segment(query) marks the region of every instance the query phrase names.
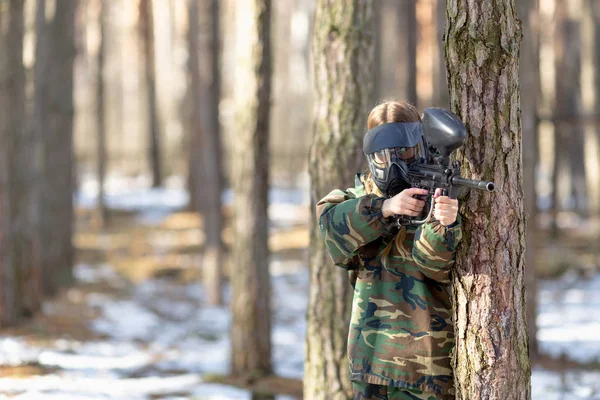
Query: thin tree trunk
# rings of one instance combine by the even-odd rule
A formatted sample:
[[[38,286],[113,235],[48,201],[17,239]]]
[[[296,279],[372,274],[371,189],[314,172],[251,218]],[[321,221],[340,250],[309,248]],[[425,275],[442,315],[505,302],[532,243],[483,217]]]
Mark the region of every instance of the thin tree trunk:
[[[418,105],[417,82],[417,61],[418,27],[416,12],[416,4],[417,0],[404,0],[398,2],[400,21],[398,34],[398,38],[405,46],[402,52],[398,55],[397,64],[397,69],[402,88],[404,88],[404,99],[414,105]]]
[[[108,7],[107,0],[98,0],[99,8],[99,20],[100,34],[98,51],[97,55],[96,86],[96,113],[97,133],[96,156],[97,166],[98,188],[97,211],[100,225],[105,228],[109,222],[109,214],[105,200],[105,184],[107,157],[106,122],[105,101],[105,81],[104,77],[105,65],[106,41],[106,28],[108,16]]]
[[[594,43],[593,64],[594,68],[594,91],[595,95],[594,104],[594,112],[596,116],[596,120],[600,121],[598,117],[600,114],[600,2],[596,0],[588,0],[589,7],[591,10],[593,21],[593,39],[592,43]],[[590,210],[593,216],[600,217],[600,198],[591,199]],[[596,135],[596,146],[600,146],[600,122],[595,123]],[[595,159],[597,163],[596,170],[600,172],[600,156]],[[597,186],[595,193],[598,194],[600,190],[600,182],[594,182]]]
[[[498,189],[494,194],[487,194],[474,191],[462,202],[461,211],[464,232],[462,245],[457,255],[453,286],[453,295],[456,344],[454,361],[455,383],[458,399],[530,399],[531,396],[524,272],[525,233],[525,218],[523,192],[519,79],[519,54],[521,31],[515,8],[515,0],[501,0],[494,2],[467,2],[463,0],[447,0],[446,51],[449,79],[451,108],[462,118],[469,130],[469,137],[463,149],[457,151],[457,159],[463,163],[462,176],[475,179],[494,180]]]
[[[236,128],[233,177],[234,207],[235,218],[233,256],[234,271],[231,275],[232,292],[231,371],[233,375],[243,376],[268,374],[272,373],[271,354],[271,333],[270,290],[267,207],[268,203],[269,168],[268,145],[271,86],[271,55],[270,32],[271,0],[239,0],[237,4],[236,79],[235,97],[236,101]]]
[[[203,130],[206,139],[205,154],[205,167],[208,177],[206,182],[207,196],[207,212],[205,218],[205,233],[204,268],[208,271],[212,271],[211,278],[210,300],[215,304],[222,304],[223,269],[225,262],[225,251],[222,239],[222,232],[224,224],[221,206],[221,195],[223,191],[224,179],[222,165],[221,133],[219,119],[219,106],[221,98],[220,79],[220,0],[209,0],[205,6],[203,12],[210,28],[202,47],[206,55],[203,59],[207,61],[204,65],[206,93],[201,103],[202,109],[207,111],[202,121]],[[266,52],[269,57],[270,52]]]
[[[72,267],[74,260],[72,241],[74,219],[73,206],[73,131],[74,105],[73,92],[75,48],[75,22],[78,0],[56,3],[52,20],[47,24],[48,67],[48,74],[39,78],[47,81],[48,105],[44,134],[41,139],[44,147],[44,160],[43,169],[44,189],[41,214],[44,236],[42,240],[42,253],[44,268],[44,279],[47,295],[54,294],[57,289],[73,283]]]
[[[436,20],[437,56],[436,65],[434,69],[434,98],[437,102],[436,107],[447,108],[449,107],[449,95],[447,79],[446,64],[444,50],[444,39],[446,0],[436,0]]]
[[[34,219],[36,215],[34,207],[37,201],[34,174],[35,136],[25,130],[25,72],[23,64],[24,8],[24,0],[5,0],[0,8],[0,88],[0,186],[0,328],[13,325],[24,316],[29,316],[39,309],[41,302],[41,285],[42,273],[39,262],[38,236],[35,230],[37,223]]]
[[[375,36],[374,41],[374,63],[375,67],[373,71],[373,87],[374,97],[377,102],[383,100],[382,95],[385,91],[384,87],[389,85],[390,81],[385,72],[388,70],[387,66],[384,62],[384,57],[383,52],[389,53],[391,49],[383,44],[386,26],[384,24],[384,13],[387,11],[385,5],[383,4],[385,0],[373,0],[373,16],[374,32]]]
[[[201,107],[203,92],[200,58],[207,55],[200,49],[199,4],[199,0],[188,0],[188,25],[187,40],[189,57],[187,66],[189,79],[188,91],[186,95],[188,103],[186,109],[187,134],[189,142],[189,156],[188,187],[190,198],[189,208],[205,216],[207,212],[207,200],[205,194],[204,185],[208,177],[208,172],[204,167],[204,149],[206,145],[203,140],[202,123],[203,111]]]
[[[33,208],[36,215],[36,220],[39,224],[37,241],[40,247],[40,260],[42,264],[43,286],[44,295],[51,296],[56,293],[57,283],[55,276],[57,265],[52,262],[52,232],[53,228],[48,211],[49,207],[48,202],[51,190],[48,175],[45,170],[46,158],[46,144],[48,140],[49,129],[48,125],[49,107],[49,89],[50,81],[49,77],[50,63],[49,55],[51,51],[50,46],[53,44],[49,37],[49,28],[46,21],[46,0],[36,0],[36,25],[35,29],[36,35],[34,78],[34,86],[33,133],[35,140],[36,151],[43,156],[34,159],[33,166],[36,177],[36,191],[40,201],[34,203]]]
[[[145,80],[147,91],[147,106],[149,117],[150,144],[149,151],[149,159],[152,172],[152,187],[158,187],[162,186],[162,177],[160,147],[160,130],[158,114],[158,108],[156,92],[155,71],[154,36],[154,24],[152,0],[140,0],[139,11],[145,69]]]
[[[373,15],[374,31],[376,35],[374,39],[374,60],[375,73],[373,81],[374,99],[378,102],[384,100],[397,98],[402,99],[408,98],[406,73],[407,68],[404,64],[406,54],[407,38],[400,34],[403,18],[403,14],[399,10],[398,0],[376,0],[374,4]]]
[[[221,194],[223,190],[223,176],[222,172],[219,115],[220,89],[219,44],[220,33],[219,20],[219,0],[205,0],[201,2],[202,8],[199,13],[198,0],[188,0],[189,24],[188,41],[190,58],[188,65],[191,83],[190,87],[192,107],[189,123],[189,133],[191,137],[190,165],[191,189],[195,192],[191,199],[196,199],[192,206],[194,210],[202,213],[204,217],[205,247],[202,267],[207,301],[212,304],[223,304],[222,290],[223,284],[224,246],[221,238],[223,226],[223,218],[221,210]],[[199,17],[201,16],[201,26],[209,28],[201,33],[199,27]]]
[[[560,201],[562,196],[560,190],[561,174],[568,178],[568,189],[563,195],[573,200],[573,208],[585,214],[587,210],[586,197],[587,188],[586,181],[584,149],[584,132],[580,123],[573,124],[582,113],[581,78],[581,45],[580,20],[572,15],[572,0],[556,0],[555,18],[557,30],[555,43],[556,75],[555,85],[556,89],[556,111],[553,186],[553,235],[558,236],[557,215],[561,206]]]
[[[351,391],[348,368],[347,351],[348,326],[353,292],[346,274],[332,263],[326,252],[318,231],[315,205],[317,200],[335,188],[345,188],[353,186],[355,173],[361,169],[363,158],[361,147],[363,133],[366,129],[366,118],[373,104],[373,90],[371,76],[374,67],[372,11],[372,0],[335,1],[319,0],[317,4],[313,45],[315,85],[316,90],[313,129],[313,140],[310,152],[309,170],[311,179],[311,232],[309,261],[311,281],[309,297],[304,388],[304,398],[316,400],[326,400],[347,399]]]
[[[73,97],[73,67],[75,52],[75,20],[77,1],[61,2],[56,4],[49,20],[45,0],[38,0],[36,16],[36,45],[34,127],[35,147],[40,147],[41,160],[34,157],[32,161],[38,178],[34,196],[39,201],[34,201],[35,219],[38,224],[39,257],[42,265],[44,294],[48,296],[54,295],[60,287],[69,286],[73,281],[72,269],[74,258],[74,253],[72,245],[72,231],[74,221],[72,195],[73,191],[72,150],[72,137],[74,112]]]
[[[522,22],[523,36],[520,69],[521,95],[521,107],[523,138],[523,168],[525,208],[527,213],[527,246],[525,264],[525,274],[527,289],[527,317],[528,321],[530,353],[533,358],[538,354],[536,317],[537,313],[537,296],[535,271],[536,255],[536,239],[538,230],[536,222],[537,216],[537,202],[535,173],[538,156],[538,136],[537,99],[540,91],[539,72],[539,41],[537,12],[538,6],[538,0],[520,0],[517,5],[518,11]]]

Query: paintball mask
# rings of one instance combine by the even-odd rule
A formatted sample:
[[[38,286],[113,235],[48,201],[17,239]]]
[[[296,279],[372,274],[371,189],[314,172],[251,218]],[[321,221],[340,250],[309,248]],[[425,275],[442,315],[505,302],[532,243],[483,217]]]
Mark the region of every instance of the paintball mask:
[[[367,159],[370,171],[374,182],[384,195],[391,197],[410,187],[408,176],[409,167],[413,163],[425,163],[427,159],[427,145],[424,137],[421,122],[402,123],[397,122],[382,124],[368,131],[363,139],[363,151]]]

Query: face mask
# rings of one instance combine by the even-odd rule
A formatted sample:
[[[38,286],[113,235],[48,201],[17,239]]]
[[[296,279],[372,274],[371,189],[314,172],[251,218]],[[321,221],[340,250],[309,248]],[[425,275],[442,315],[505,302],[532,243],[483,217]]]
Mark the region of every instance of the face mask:
[[[399,161],[383,168],[377,167],[372,163],[369,164],[373,180],[376,185],[387,198],[391,197],[410,187],[408,180],[408,165],[403,161]]]
[[[363,150],[367,159],[374,183],[387,197],[391,197],[412,186],[408,182],[408,172],[411,164],[417,162],[424,162],[427,157],[427,148],[422,133],[421,122],[413,123],[391,123],[381,125],[367,132],[363,142]]]

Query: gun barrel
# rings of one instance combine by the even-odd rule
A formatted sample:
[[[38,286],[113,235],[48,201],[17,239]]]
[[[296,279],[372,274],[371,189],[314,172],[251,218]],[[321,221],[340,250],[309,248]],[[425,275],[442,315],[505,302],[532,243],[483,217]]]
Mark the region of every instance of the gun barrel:
[[[460,177],[455,177],[451,180],[453,184],[461,186],[465,186],[476,189],[483,190],[490,192],[493,192],[495,189],[495,185],[493,182],[489,182],[477,180],[473,180],[467,179]]]

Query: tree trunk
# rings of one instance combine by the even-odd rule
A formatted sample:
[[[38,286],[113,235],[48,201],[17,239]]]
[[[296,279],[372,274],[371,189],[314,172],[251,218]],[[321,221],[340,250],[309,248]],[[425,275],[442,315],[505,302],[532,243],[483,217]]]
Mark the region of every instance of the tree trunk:
[[[35,218],[36,214],[34,205],[37,203],[34,171],[35,159],[35,136],[25,130],[25,72],[23,64],[24,8],[24,0],[4,1],[0,11],[0,88],[0,174],[0,328],[11,326],[24,316],[29,316],[40,308],[42,289],[41,285],[42,273],[39,262],[39,244]]]
[[[149,152],[149,158],[152,175],[152,187],[158,187],[162,186],[162,177],[160,147],[160,130],[158,114],[158,108],[156,92],[155,71],[154,36],[154,24],[152,0],[140,0],[139,9],[139,13],[144,62],[145,68],[145,82],[147,90],[147,107],[149,118],[150,143]]]
[[[318,200],[334,188],[354,187],[354,175],[363,167],[362,138],[366,128],[366,118],[373,104],[373,90],[371,77],[373,69],[373,47],[372,4],[371,0],[335,1],[319,0],[317,4],[313,45],[315,85],[316,89],[313,131],[313,140],[310,152],[309,170],[311,179],[311,232],[309,261],[311,280],[309,299],[304,388],[304,398],[316,400],[324,399],[331,400],[348,398],[351,391],[348,368],[347,351],[348,326],[353,292],[345,272],[333,265],[325,249],[318,230],[315,205]]]
[[[385,18],[386,8],[384,4],[385,0],[373,0],[373,7],[374,41],[374,65],[375,67],[373,71],[373,89],[374,97],[378,103],[383,100],[383,94],[387,90],[384,88],[391,86],[389,78],[385,72],[389,69],[384,61],[384,53],[389,53],[391,49],[383,45],[385,35],[385,31],[388,27],[384,24]]]
[[[220,11],[219,0],[205,0],[200,3],[202,7],[199,14],[198,0],[189,0],[189,23],[188,42],[190,51],[189,72],[191,79],[191,89],[192,108],[189,131],[191,137],[190,174],[195,181],[192,187],[196,200],[202,199],[203,207],[198,204],[193,205],[195,210],[203,213],[205,241],[203,264],[203,278],[207,295],[207,301],[212,304],[223,304],[222,288],[223,284],[224,248],[221,237],[223,228],[223,218],[221,208],[221,197],[223,186],[219,116],[220,90],[220,30],[219,21]],[[206,28],[202,33],[199,28],[199,16],[203,19],[201,25]]]
[[[447,0],[446,48],[451,107],[464,121],[469,131],[469,137],[464,147],[457,152],[457,159],[463,163],[462,174],[467,178],[493,180],[498,190],[492,194],[473,191],[461,203],[464,233],[462,246],[458,253],[453,285],[453,295],[456,342],[454,361],[455,383],[458,399],[527,399],[531,397],[524,273],[525,221],[523,190],[519,80],[519,52],[521,33],[514,0],[500,0],[493,2],[467,2],[463,0]]]
[[[52,225],[46,208],[50,208],[47,201],[51,191],[48,175],[45,170],[47,137],[49,133],[48,121],[49,111],[49,89],[50,83],[49,76],[50,62],[49,55],[51,51],[50,47],[52,43],[49,37],[49,28],[46,21],[46,0],[36,0],[36,9],[35,31],[36,35],[34,81],[33,133],[35,140],[36,152],[42,156],[33,159],[33,165],[34,175],[37,181],[35,187],[36,195],[40,201],[34,201],[33,209],[36,216],[36,222],[39,223],[37,240],[39,247],[39,254],[43,276],[42,289],[45,295],[51,296],[57,291],[57,283],[55,276],[57,266],[52,261]]]
[[[523,35],[520,69],[521,95],[521,108],[523,139],[523,169],[525,209],[527,213],[527,245],[525,263],[525,275],[527,290],[527,313],[530,353],[533,358],[538,354],[536,318],[537,310],[537,297],[535,270],[536,256],[536,240],[538,229],[536,222],[537,216],[537,202],[535,174],[538,156],[538,134],[537,99],[540,91],[539,72],[539,61],[538,0],[519,0],[517,7],[522,23]]]
[[[580,19],[574,15],[581,6],[579,1],[576,8],[571,3],[577,0],[556,0],[555,18],[557,30],[555,45],[556,73],[555,85],[556,89],[555,113],[556,117],[554,154],[555,164],[553,178],[554,193],[553,200],[554,214],[553,231],[556,237],[558,232],[556,217],[560,207],[561,194],[560,190],[561,174],[568,178],[568,190],[563,194],[566,198],[574,200],[572,208],[585,214],[587,210],[586,198],[587,191],[584,150],[584,130],[578,120],[583,110],[581,90],[581,46]]]
[[[445,20],[446,0],[436,0],[436,20],[437,56],[436,65],[434,69],[434,98],[437,102],[436,107],[449,108],[449,96],[444,49],[444,34]]]
[[[268,236],[268,217],[267,213],[269,176],[268,169],[268,142],[271,87],[271,55],[270,30],[271,0],[239,0],[237,4],[236,61],[236,85],[235,89],[236,123],[233,163],[234,229],[233,264],[235,268],[231,275],[232,293],[232,328],[231,333],[232,349],[232,375],[253,376],[271,373],[271,333],[270,290]]]
[[[207,56],[200,48],[199,8],[198,2],[203,0],[188,0],[188,35],[187,40],[189,56],[187,66],[189,79],[188,92],[186,93],[187,103],[186,111],[187,135],[189,142],[189,157],[188,188],[190,195],[189,209],[205,215],[207,211],[207,203],[203,186],[208,178],[208,173],[203,167],[204,156],[203,152],[206,145],[202,139],[202,121],[201,96],[207,94],[202,92],[202,75],[200,69],[200,55]]]
[[[416,12],[416,6],[417,0],[404,0],[398,2],[398,10],[400,17],[400,23],[398,27],[398,39],[405,46],[398,55],[397,62],[397,69],[400,85],[404,90],[404,99],[400,100],[405,100],[416,106],[418,104],[417,83],[417,61],[418,27]]]
[[[594,102],[594,113],[596,116],[595,133],[596,137],[596,148],[600,148],[600,64],[600,3],[596,0],[589,0],[588,4],[593,20],[593,38],[592,43],[594,43],[593,63],[594,75],[594,91],[595,95]],[[600,196],[598,196],[600,189],[600,182],[596,181],[595,199],[591,199],[590,210],[592,214],[596,218],[600,216]],[[596,171],[600,171],[600,157],[596,157]]]
[[[76,0],[57,2],[51,20],[46,23],[46,39],[44,44],[48,48],[48,69],[35,84],[42,83],[47,91],[45,118],[42,122],[44,126],[40,138],[43,144],[43,187],[41,204],[42,242],[41,255],[44,268],[44,283],[46,295],[53,295],[59,287],[64,287],[73,283],[72,267],[74,260],[74,250],[72,244],[74,218],[73,207],[73,130],[74,108],[73,92],[75,48],[75,21],[78,3]]]
[[[109,215],[105,200],[105,184],[107,157],[106,122],[105,101],[105,84],[104,73],[105,69],[106,37],[106,28],[108,17],[108,7],[107,0],[98,0],[99,8],[99,14],[98,18],[99,22],[100,32],[99,44],[97,56],[96,85],[96,112],[97,134],[97,152],[96,157],[97,165],[98,187],[97,212],[100,224],[105,229],[109,222]]]

